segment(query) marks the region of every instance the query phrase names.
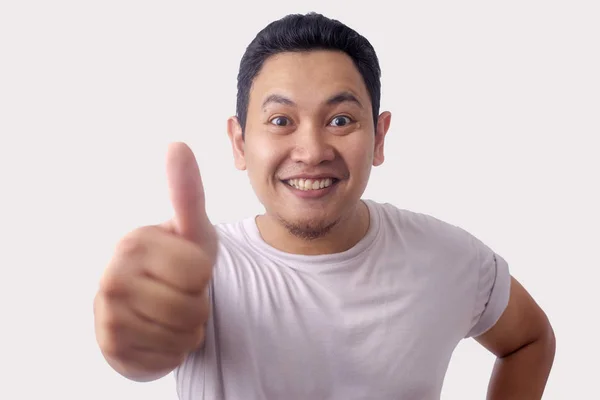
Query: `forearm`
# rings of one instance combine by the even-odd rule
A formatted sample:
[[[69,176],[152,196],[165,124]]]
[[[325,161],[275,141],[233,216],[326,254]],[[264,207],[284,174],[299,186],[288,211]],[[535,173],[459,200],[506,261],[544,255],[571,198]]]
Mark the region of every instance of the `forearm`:
[[[541,399],[554,360],[555,348],[555,341],[554,334],[550,331],[547,335],[525,346],[511,354],[497,359],[492,374],[488,390],[487,400],[534,400]]]

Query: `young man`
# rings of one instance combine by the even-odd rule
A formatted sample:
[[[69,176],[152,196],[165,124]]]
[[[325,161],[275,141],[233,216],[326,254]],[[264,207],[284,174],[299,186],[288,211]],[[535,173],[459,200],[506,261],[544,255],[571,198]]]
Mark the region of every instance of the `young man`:
[[[288,16],[265,27],[248,47],[242,59],[238,79],[237,115],[227,122],[236,167],[245,171],[266,213],[237,223],[212,226],[205,212],[202,183],[194,156],[185,144],[173,144],[169,149],[167,164],[174,219],[161,225],[137,229],[122,239],[104,275],[95,302],[96,335],[101,349],[110,366],[133,381],[151,381],[174,371],[180,399],[438,399],[452,352],[461,339],[473,337],[498,357],[489,386],[489,399],[540,399],[554,358],[554,335],[545,314],[509,272],[505,260],[467,232],[433,217],[362,199],[372,167],[384,162],[384,140],[392,119],[389,112],[379,113],[380,71],[376,54],[367,40],[341,23],[316,14]]]

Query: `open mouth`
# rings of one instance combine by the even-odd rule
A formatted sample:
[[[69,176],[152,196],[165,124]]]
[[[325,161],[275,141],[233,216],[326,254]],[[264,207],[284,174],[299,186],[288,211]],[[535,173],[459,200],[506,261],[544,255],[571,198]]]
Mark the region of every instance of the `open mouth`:
[[[339,180],[335,178],[309,179],[291,179],[283,181],[287,185],[295,189],[303,191],[315,191],[325,189],[331,187],[336,184]]]

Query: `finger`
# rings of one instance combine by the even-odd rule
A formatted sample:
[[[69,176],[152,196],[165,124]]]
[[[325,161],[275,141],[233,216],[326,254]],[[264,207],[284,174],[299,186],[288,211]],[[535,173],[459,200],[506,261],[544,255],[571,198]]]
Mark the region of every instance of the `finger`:
[[[156,352],[143,349],[132,348],[128,353],[128,355],[122,358],[130,367],[142,371],[155,371],[161,369],[170,370],[177,367],[183,363],[187,354],[163,352]]]
[[[135,295],[126,300],[130,308],[142,318],[146,319],[176,332],[196,332],[197,327],[202,326],[208,317],[208,298],[206,293],[192,296],[181,292],[149,277],[141,277],[131,282],[131,290]]]
[[[119,250],[114,258],[116,263],[124,265],[135,265],[140,266],[136,274],[148,275],[178,290],[192,295],[204,292],[212,274],[212,265],[214,261],[205,246],[199,246],[163,230],[156,227],[151,226],[138,229],[130,234],[123,240]]]
[[[168,331],[161,326],[154,324],[156,326],[155,330],[151,330],[147,325],[152,325],[152,322],[146,321],[143,327],[137,328],[133,327],[120,338],[130,344],[130,348],[153,352],[164,352],[172,354],[180,354],[192,351],[200,347],[204,340],[204,326],[197,328],[196,332],[185,333]]]
[[[150,351],[159,351],[179,354],[189,351],[199,346],[203,338],[204,331],[202,326],[191,332],[177,332],[139,315],[119,299],[100,296],[95,303],[99,329],[103,331],[99,335],[102,339],[106,353],[115,356],[122,356],[133,348]]]
[[[167,178],[170,194],[171,202],[174,209],[174,223],[177,233],[187,239],[199,244],[212,241],[213,229],[205,210],[205,196],[199,168],[195,157],[191,149],[184,143],[173,143],[168,147],[167,160]]]

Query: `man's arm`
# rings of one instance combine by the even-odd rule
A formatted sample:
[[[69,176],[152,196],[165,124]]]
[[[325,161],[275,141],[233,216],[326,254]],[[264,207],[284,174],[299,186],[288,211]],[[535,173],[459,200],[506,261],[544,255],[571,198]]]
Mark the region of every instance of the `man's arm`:
[[[520,283],[512,277],[509,303],[506,309],[495,325],[487,332],[475,338],[482,345],[498,357],[494,367],[488,389],[487,400],[502,400],[506,399],[517,400],[525,400],[541,399],[554,360],[555,348],[555,339],[553,330],[546,315]]]

